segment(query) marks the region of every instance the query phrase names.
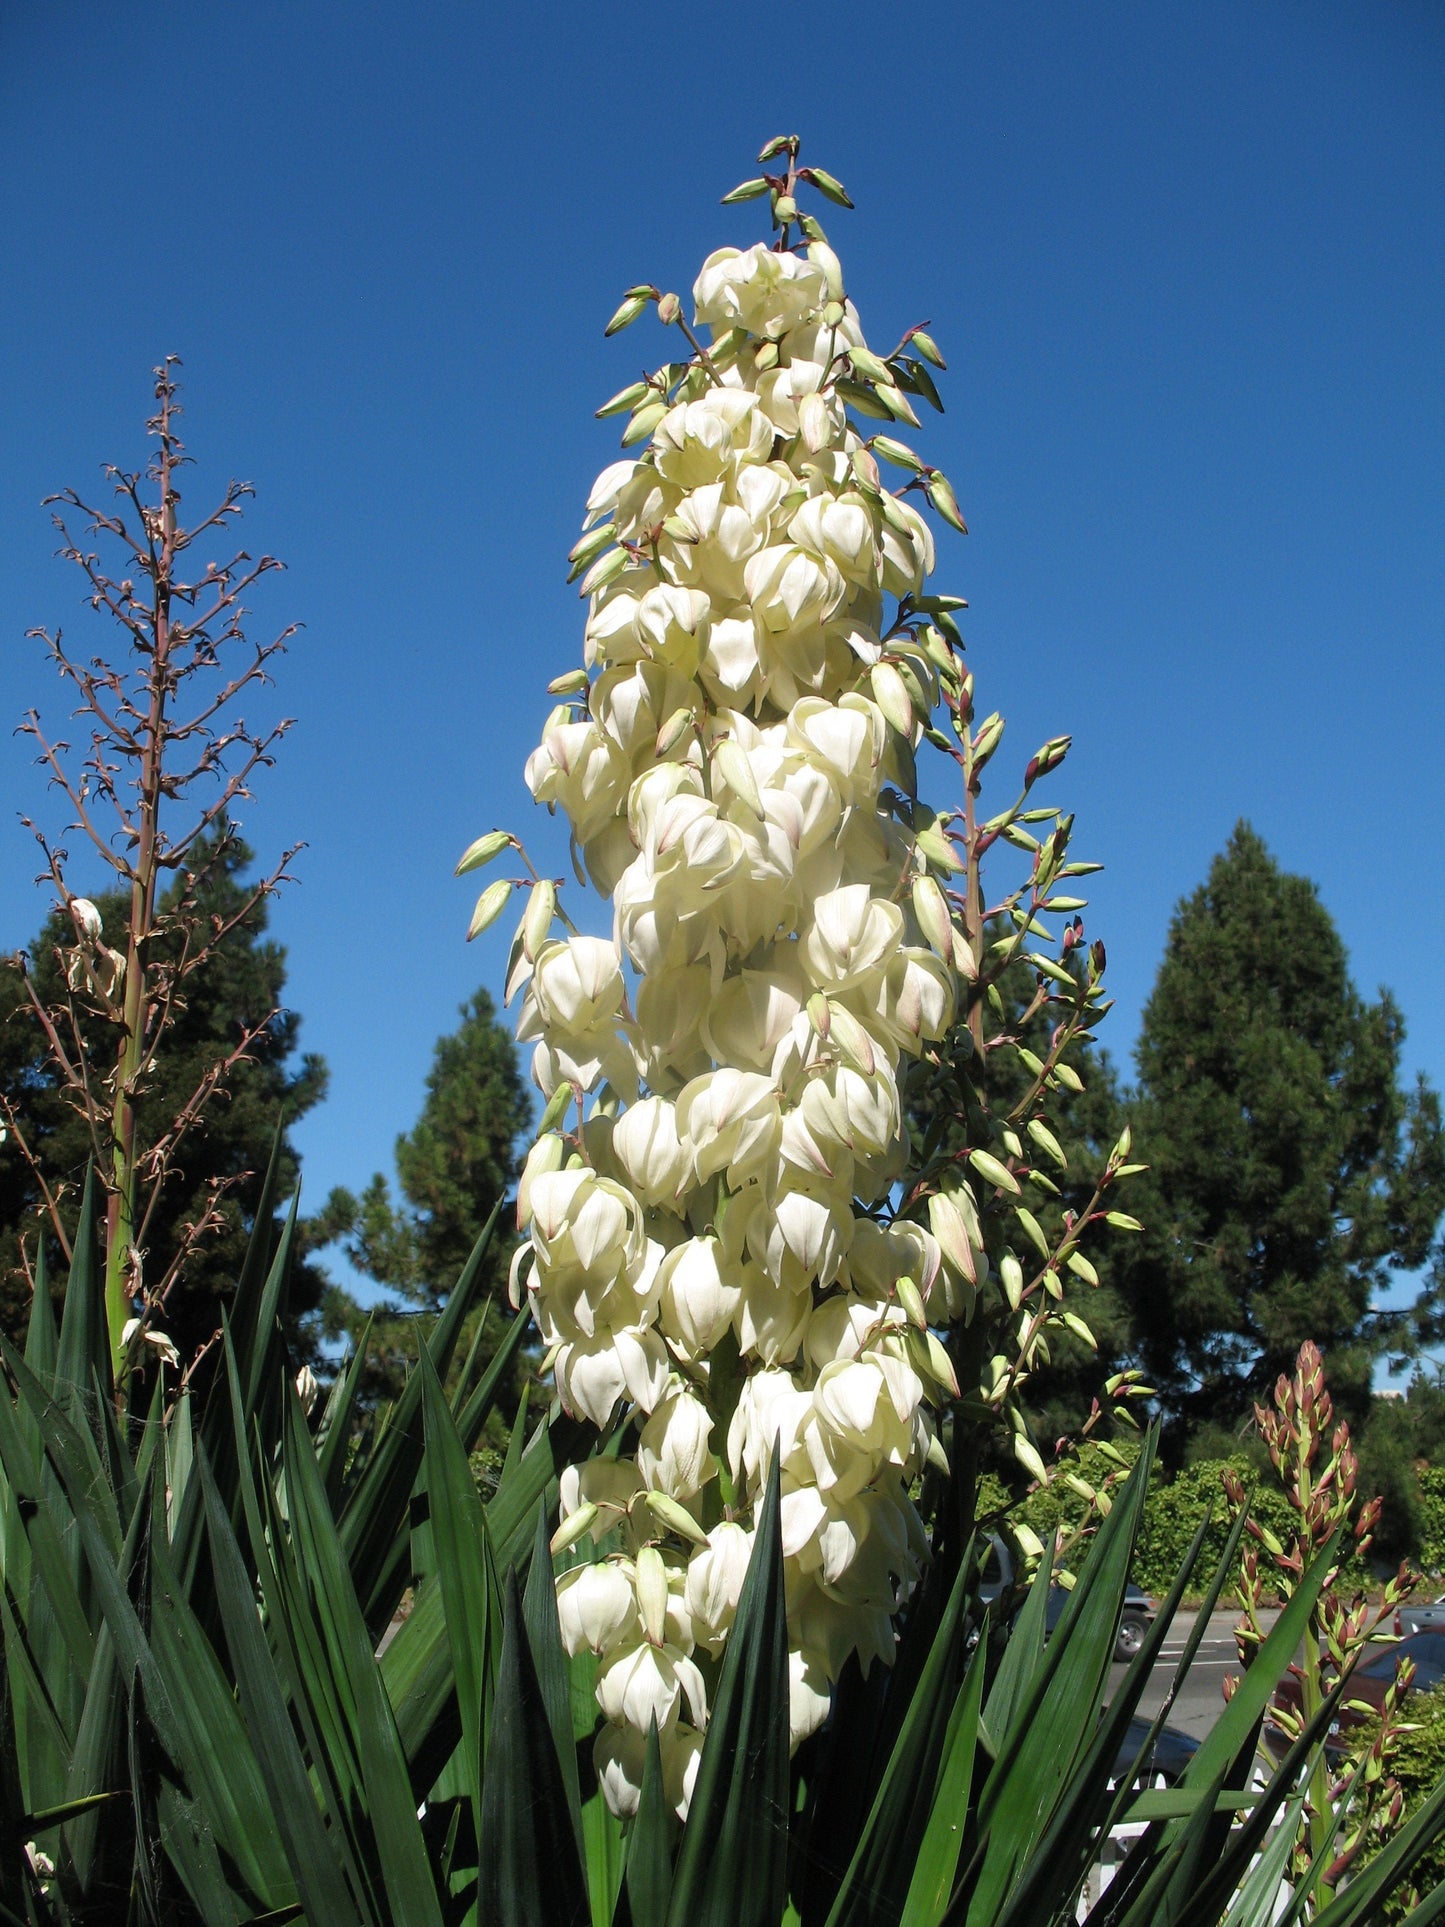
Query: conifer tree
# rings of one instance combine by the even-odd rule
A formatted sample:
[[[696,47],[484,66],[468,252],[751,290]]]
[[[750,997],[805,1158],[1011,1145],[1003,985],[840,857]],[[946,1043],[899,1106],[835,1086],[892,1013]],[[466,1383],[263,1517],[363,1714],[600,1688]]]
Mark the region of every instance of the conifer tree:
[[[1411,1090],[1401,1082],[1403,1018],[1388,990],[1367,1003],[1351,981],[1345,948],[1313,883],[1282,871],[1252,827],[1241,821],[1201,887],[1178,907],[1139,1039],[1134,1129],[1137,1155],[1151,1166],[1132,1201],[1146,1232],[1116,1254],[1116,1272],[1130,1310],[1139,1362],[1156,1388],[1177,1441],[1200,1426],[1241,1424],[1309,1338],[1325,1353],[1337,1402],[1354,1417],[1364,1411],[1375,1359],[1404,1336],[1406,1317],[1378,1303],[1389,1268],[1421,1268],[1445,1202],[1445,1148],[1438,1095],[1422,1076]]]

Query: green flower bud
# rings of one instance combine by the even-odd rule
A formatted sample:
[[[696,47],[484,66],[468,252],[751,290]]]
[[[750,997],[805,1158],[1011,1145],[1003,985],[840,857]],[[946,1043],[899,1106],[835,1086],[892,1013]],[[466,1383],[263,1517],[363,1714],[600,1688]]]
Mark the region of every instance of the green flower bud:
[[[604,336],[610,337],[628,326],[644,311],[650,298],[650,293],[630,295],[623,300],[604,330]]]
[[[898,668],[890,662],[880,661],[872,666],[869,673],[873,697],[888,723],[903,736],[911,736],[914,724],[913,706]]]
[[[580,596],[588,597],[595,593],[627,568],[632,560],[630,553],[625,549],[619,547],[611,550],[592,565],[583,578],[579,591]]]
[[[659,300],[657,305],[658,319],[665,325],[670,325],[677,321],[681,313],[681,302],[676,293],[666,293]]]
[[[789,195],[779,195],[774,204],[774,216],[779,225],[785,225],[791,222],[796,218],[797,210],[795,200]]]
[[[721,198],[721,205],[735,204],[758,198],[767,193],[770,185],[766,177],[755,177],[742,182],[732,190]]]
[[[658,733],[655,746],[655,753],[659,759],[665,758],[691,727],[694,719],[692,708],[685,706],[677,709],[665,720]]]
[[[1011,1311],[1017,1311],[1022,1303],[1024,1284],[1024,1274],[1018,1258],[1011,1252],[1007,1252],[1000,1261],[999,1270],[1000,1280]]]
[[[1031,1212],[1024,1207],[1020,1206],[1015,1209],[1015,1217],[1041,1256],[1048,1258],[1050,1251],[1049,1242],[1037,1220]]]
[[[649,1491],[646,1495],[646,1503],[662,1525],[695,1545],[707,1545],[707,1537],[697,1522],[680,1502],[668,1495],[657,1491]]]
[[[602,552],[616,541],[615,525],[608,521],[585,533],[569,553],[569,561],[573,564],[568,577],[569,582],[585,571]]]
[[[1090,1261],[1076,1250],[1069,1253],[1066,1263],[1069,1270],[1090,1287],[1098,1287],[1099,1277],[1097,1271]]]
[[[494,922],[505,906],[514,887],[511,881],[503,879],[492,883],[479,897],[467,932],[467,941],[471,941]]]
[[[846,403],[868,418],[880,420],[892,419],[891,412],[878,397],[872,389],[861,382],[841,377],[836,384],[836,390]]]
[[[965,535],[969,532],[959,509],[956,497],[951,485],[940,471],[934,470],[928,481],[928,494],[933,506],[946,522],[960,533]]]
[[[985,1150],[975,1149],[968,1152],[968,1164],[986,1181],[1015,1196],[1020,1195],[1021,1187],[1017,1178],[1001,1161]]]
[[[637,381],[620,391],[595,411],[595,417],[601,419],[630,411],[649,394],[649,384],[645,381]]]
[[[875,435],[870,440],[869,445],[875,453],[895,466],[915,474],[921,473],[924,465],[918,456],[903,443],[884,435]]]
[[[1026,1472],[1041,1485],[1046,1485],[1048,1481],[1048,1473],[1043,1460],[1036,1448],[1022,1433],[1015,1433],[1012,1442],[1013,1453],[1016,1459]]]
[[[630,447],[649,438],[666,413],[668,405],[663,401],[657,401],[643,406],[635,412],[621,439],[621,446]]]
[[[831,328],[837,328],[845,318],[846,311],[842,301],[830,300],[825,306],[822,317],[825,325]]]
[[[1060,1313],[1063,1322],[1070,1331],[1092,1350],[1097,1351],[1097,1341],[1091,1329],[1084,1319],[1072,1311],[1065,1310]]]
[[[1058,1140],[1050,1129],[1039,1119],[1030,1119],[1027,1125],[1027,1130],[1030,1137],[1060,1168],[1067,1169],[1067,1158]]]
[[[938,369],[946,370],[946,363],[932,338],[921,329],[915,329],[911,338],[912,344],[925,359]]]
[[[541,879],[532,886],[523,920],[523,943],[524,953],[529,961],[534,961],[550,931],[556,909],[556,887],[550,880]]]
[[[515,844],[515,839],[509,832],[495,830],[479,838],[469,845],[456,866],[454,874],[461,875],[485,865],[494,859],[504,849]]]
[[[876,383],[893,384],[893,372],[883,360],[861,345],[850,347],[848,352],[853,368],[860,377]]]
[[[564,1520],[550,1541],[550,1549],[554,1556],[567,1550],[583,1538],[590,1530],[599,1515],[599,1508],[595,1503],[587,1502],[580,1506]]]
[[[759,164],[764,164],[786,150],[796,153],[797,149],[800,144],[797,135],[776,136],[764,145],[757,158]]]
[[[820,168],[808,167],[799,170],[799,178],[807,180],[835,204],[851,209],[854,205],[840,182],[830,174]]]
[[[905,422],[914,427],[921,427],[918,416],[901,389],[892,383],[879,382],[876,387],[877,396],[894,419]]]

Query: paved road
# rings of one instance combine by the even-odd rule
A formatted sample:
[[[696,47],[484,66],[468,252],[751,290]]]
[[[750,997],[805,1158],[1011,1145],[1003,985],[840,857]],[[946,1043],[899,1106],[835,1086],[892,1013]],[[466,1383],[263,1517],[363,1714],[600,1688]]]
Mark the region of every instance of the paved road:
[[[1237,1611],[1213,1613],[1197,1652],[1169,1713],[1168,1724],[1201,1739],[1206,1736],[1223,1707],[1222,1685],[1226,1674],[1237,1674],[1240,1669],[1232,1630],[1239,1617]],[[1187,1639],[1195,1624],[1195,1615],[1181,1612],[1175,1619],[1140,1703],[1140,1712],[1151,1719],[1165,1699]],[[1123,1666],[1113,1668],[1113,1684],[1123,1679]]]

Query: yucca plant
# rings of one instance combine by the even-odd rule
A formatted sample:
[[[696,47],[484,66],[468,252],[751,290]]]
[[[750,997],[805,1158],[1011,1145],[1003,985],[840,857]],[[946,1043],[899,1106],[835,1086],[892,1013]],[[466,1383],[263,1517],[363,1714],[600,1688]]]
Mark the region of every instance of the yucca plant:
[[[784,136],[731,199],[770,198],[777,243],[713,255],[698,283],[699,340],[674,295],[634,287],[612,329],[652,306],[692,351],[607,404],[646,452],[606,471],[574,558],[591,602],[585,655],[528,771],[536,794],[569,815],[583,863],[615,899],[619,945],[562,928],[555,883],[533,872],[509,970],[548,1105],[519,1189],[518,1317],[486,1373],[449,1367],[482,1275],[486,1233],[365,1454],[351,1451],[360,1352],[312,1426],[282,1340],[292,1229],[270,1250],[275,1161],[202,1410],[159,1385],[146,1413],[115,1397],[92,1187],[80,1215],[59,1331],[41,1279],[24,1356],[0,1346],[1,1907],[10,1921],[536,1927],[1216,1927],[1298,1918],[1315,1881],[1280,1892],[1338,1682],[1264,1781],[1254,1767],[1260,1726],[1335,1558],[1320,1551],[1176,1789],[1115,1784],[1118,1749],[1199,1560],[1202,1532],[1137,1657],[1112,1695],[1110,1665],[1155,1443],[1109,1496],[1060,1623],[1046,1642],[1049,1557],[1012,1622],[976,1610],[972,1526],[980,1453],[996,1437],[1030,1479],[1050,1477],[1022,1402],[1028,1378],[1061,1330],[1091,1340],[1067,1293],[1098,1281],[1082,1242],[1108,1221],[1130,1152],[1121,1141],[1079,1209],[1061,1198],[1060,1094],[1079,1085],[1068,1054],[1105,1012],[1102,948],[1083,944],[1069,814],[1030,801],[1069,743],[1055,737],[1027,765],[1016,801],[986,820],[977,804],[1003,721],[976,718],[953,597],[924,594],[933,541],[910,493],[962,526],[947,479],[890,435],[861,437],[855,417],[913,423],[942,357],[918,327],[887,357],[867,349],[835,256],[795,190],[848,198]],[[529,1433],[519,1419],[493,1496],[478,1494],[467,1455],[534,1319],[559,1396]],[[1445,1787],[1314,1918],[1364,1926],[1445,1822]],[[1026,962],[1049,1044],[1038,1056],[1008,1017],[999,980]],[[916,760],[926,743],[952,760],[963,807],[937,815],[918,795]],[[989,906],[978,866],[996,842],[1027,854],[1026,878]],[[1127,1822],[1132,1841],[1101,1898],[1084,1897],[1112,1832]],[[1236,1568],[1242,1519],[1206,1584],[1201,1626]],[[484,890],[472,930],[500,914],[517,878]],[[520,846],[495,830],[463,858],[469,869]],[[995,1061],[1029,1073],[997,1102]]]
[[[184,1400],[121,1427],[101,1389],[106,1337],[90,1210],[82,1214],[60,1332],[38,1311],[24,1355],[3,1351],[11,1396],[0,1399],[3,1697],[0,1707],[0,1916],[9,1921],[448,1923],[798,1927],[1022,1927],[1087,1918],[1092,1927],[1243,1927],[1278,1919],[1289,1844],[1336,1690],[1265,1785],[1254,1771],[1260,1721],[1306,1625],[1333,1549],[1302,1582],[1177,1789],[1139,1792],[1112,1782],[1113,1761],[1197,1561],[1199,1541],[1122,1684],[1105,1703],[1113,1645],[1152,1455],[1152,1439],[1099,1529],[1059,1627],[1045,1643],[1046,1564],[1013,1625],[977,1626],[968,1560],[936,1561],[905,1612],[896,1666],[844,1674],[827,1723],[790,1762],[786,1616],[777,1471],[772,1474],[684,1825],[674,1818],[653,1733],[637,1816],[624,1830],[590,1777],[594,1660],[563,1653],[548,1544],[558,1467],[570,1456],[619,1447],[552,1412],[512,1444],[496,1495],[483,1506],[466,1458],[505,1364],[441,1389],[453,1339],[472,1300],[479,1248],[368,1460],[347,1466],[344,1445],[356,1366],[341,1377],[313,1431],[279,1343],[288,1248],[246,1268],[207,1411],[193,1424]],[[1318,1919],[1364,1926],[1445,1823],[1443,1788]],[[1144,1823],[1102,1898],[1082,1917],[1078,1900],[1111,1826]],[[1208,1583],[1199,1627],[1235,1570],[1242,1521]],[[415,1609],[376,1653],[406,1584],[417,1586]],[[1411,1916],[1422,1926],[1445,1911],[1444,1886]],[[523,1341],[518,1319],[501,1357]]]

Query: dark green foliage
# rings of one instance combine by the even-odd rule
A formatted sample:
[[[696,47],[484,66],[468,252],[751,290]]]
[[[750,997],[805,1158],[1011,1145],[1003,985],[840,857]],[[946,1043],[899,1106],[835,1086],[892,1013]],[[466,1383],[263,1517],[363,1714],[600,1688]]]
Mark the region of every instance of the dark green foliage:
[[[1197,1425],[1238,1425],[1309,1338],[1321,1345],[1341,1411],[1358,1424],[1367,1408],[1373,1362],[1402,1336],[1402,1322],[1375,1303],[1389,1269],[1423,1266],[1445,1199],[1445,1150],[1438,1095],[1422,1079],[1412,1091],[1400,1085],[1403,1020],[1387,991],[1368,1004],[1352,985],[1342,943],[1312,883],[1281,871],[1253,830],[1241,822],[1202,886],[1178,908],[1138,1045],[1139,1090],[1133,1107],[1136,1155],[1151,1168],[1131,1194],[1130,1208],[1147,1229],[1118,1252],[1114,1269],[1129,1313],[1136,1358],[1158,1390],[1174,1457]]]
[[[143,1152],[189,1101],[209,1069],[234,1049],[245,1026],[278,1012],[245,1061],[235,1067],[182,1144],[145,1237],[145,1277],[154,1283],[164,1278],[176,1253],[181,1227],[200,1218],[219,1183],[220,1228],[197,1244],[158,1322],[187,1358],[214,1335],[243,1260],[277,1123],[292,1124],[325,1096],[326,1067],[313,1053],[296,1060],[300,1018],[284,1006],[286,951],[265,937],[268,914],[263,900],[219,943],[213,956],[190,978],[154,1073],[137,1107],[138,1142]],[[49,1185],[74,1203],[95,1150],[86,1121],[66,1100],[13,963],[0,964],[0,1086],[17,1104]],[[0,1328],[19,1343],[29,1317],[30,1293],[21,1264],[21,1239],[33,1263],[39,1227],[40,1188],[15,1145],[0,1146]],[[201,916],[229,921],[250,894],[240,879],[252,859],[244,844],[232,843],[199,894]],[[57,946],[75,941],[69,921],[54,913],[27,952],[40,996],[53,1002],[58,990]],[[318,1268],[303,1265],[294,1277],[290,1312],[292,1341],[307,1351],[327,1279]],[[86,1046],[97,1065],[110,1065],[117,1045],[112,1028],[97,1016],[86,1023]],[[123,930],[129,902],[117,891],[95,899],[108,933]],[[282,1135],[281,1196],[295,1188],[298,1172],[295,1154]]]
[[[1391,1773],[1402,1789],[1407,1815],[1416,1811],[1445,1777],[1445,1689],[1412,1696],[1407,1707],[1410,1730],[1401,1735],[1392,1754]],[[1436,1884],[1445,1880],[1445,1839],[1428,1849],[1413,1877],[1412,1884],[1423,1896]],[[1386,1902],[1380,1917],[1382,1925],[1405,1921],[1410,1911],[1405,1895],[1396,1895]]]
[[[478,1251],[455,1286],[405,1401],[366,1460],[334,1475],[328,1428],[349,1423],[344,1379],[317,1435],[301,1412],[281,1338],[291,1227],[273,1263],[248,1265],[205,1415],[193,1423],[188,1401],[120,1430],[74,1380],[101,1312],[97,1267],[79,1265],[67,1289],[65,1333],[35,1321],[29,1363],[1,1341],[0,1438],[0,1905],[36,1927],[309,1919],[334,1927],[491,1921],[502,1927],[734,1927],[944,1927],[1066,1927],[1107,1828],[1144,1823],[1092,1927],[1217,1927],[1243,1882],[1262,1889],[1236,1920],[1270,1920],[1273,1888],[1250,1868],[1336,1708],[1332,1701],[1263,1790],[1249,1783],[1260,1719],[1305,1627],[1334,1547],[1309,1571],[1177,1790],[1141,1793],[1110,1781],[1114,1757],[1191,1579],[1214,1602],[1238,1560],[1238,1527],[1208,1577],[1197,1533],[1140,1654],[1115,1686],[1109,1662],[1155,1446],[1152,1436],[1097,1534],[1058,1628],[1043,1642],[1044,1574],[1011,1637],[1003,1626],[967,1647],[968,1564],[939,1603],[940,1560],[903,1614],[904,1656],[788,1765],[787,1650],[778,1476],[773,1473],[732,1638],[711,1683],[711,1713],[687,1823],[680,1831],[663,1795],[656,1744],[625,1850],[592,1785],[570,1781],[573,1734],[590,1739],[589,1666],[562,1655],[546,1539],[560,1465],[599,1443],[563,1419],[543,1420],[484,1506],[466,1475],[466,1457],[523,1329],[514,1323],[485,1380],[441,1391],[450,1351],[486,1268]],[[1318,1918],[1334,1927],[1374,1922],[1445,1824],[1445,1789],[1422,1790],[1415,1819]],[[428,1560],[411,1613],[374,1652],[404,1581],[418,1493],[431,1507]],[[55,1865],[38,1879],[23,1849],[31,1840]]]

